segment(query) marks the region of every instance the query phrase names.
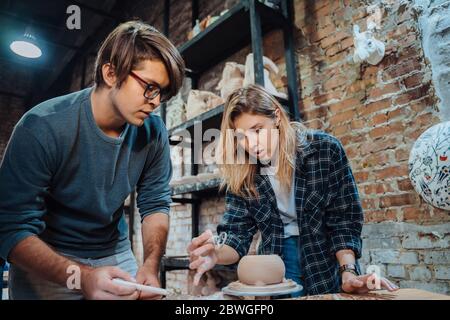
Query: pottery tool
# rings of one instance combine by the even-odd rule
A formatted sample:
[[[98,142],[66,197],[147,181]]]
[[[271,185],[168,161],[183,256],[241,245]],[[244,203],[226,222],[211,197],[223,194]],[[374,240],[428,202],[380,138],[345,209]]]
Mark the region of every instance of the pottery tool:
[[[141,291],[166,296],[170,294],[168,290],[156,287],[145,285],[140,284],[123,280],[118,278],[116,278],[112,280],[112,281],[117,284],[123,286],[134,288]]]
[[[213,235],[211,231],[209,230],[207,231],[211,232],[211,236],[207,243],[213,243],[216,249],[220,249],[225,243],[227,238],[227,234],[226,232],[222,232],[218,235]],[[209,256],[205,256],[203,257],[204,261],[201,265],[206,269],[211,269],[212,260]],[[194,277],[194,285],[198,285],[199,282],[202,275],[203,274],[197,272]]]
[[[226,232],[222,232],[218,235],[216,235],[212,237],[212,241],[217,249],[220,249],[225,243],[227,239],[227,234]]]

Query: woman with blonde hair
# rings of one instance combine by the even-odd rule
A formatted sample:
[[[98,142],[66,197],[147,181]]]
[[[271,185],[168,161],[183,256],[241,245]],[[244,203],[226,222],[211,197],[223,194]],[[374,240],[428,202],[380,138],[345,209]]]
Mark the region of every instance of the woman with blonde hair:
[[[217,264],[227,265],[236,263],[247,254],[254,235],[259,230],[262,236],[257,254],[277,254],[283,259],[286,269],[286,278],[291,279],[302,285],[303,291],[298,295],[334,293],[341,291],[350,292],[368,292],[373,275],[361,275],[357,259],[361,257],[362,242],[360,237],[364,218],[357,188],[346,154],[340,142],[334,137],[323,132],[308,130],[299,122],[290,122],[288,115],[280,104],[260,86],[251,85],[233,92],[226,100],[221,127],[221,136],[218,148],[218,163],[223,179],[223,186],[226,190],[226,210],[216,232],[227,232],[225,244],[219,248],[211,241],[212,233],[209,229],[192,241],[187,249],[190,254],[190,268],[198,271],[193,282],[197,283],[202,274]],[[380,286],[391,291],[398,287],[382,277],[379,281]]]

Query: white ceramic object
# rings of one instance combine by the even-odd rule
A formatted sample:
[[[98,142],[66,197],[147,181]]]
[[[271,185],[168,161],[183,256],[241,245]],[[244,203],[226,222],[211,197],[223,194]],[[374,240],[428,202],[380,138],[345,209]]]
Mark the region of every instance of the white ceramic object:
[[[181,93],[180,91],[177,95],[168,102],[166,117],[166,127],[168,128],[172,128],[180,124],[185,121],[186,121],[186,117],[185,104],[182,97]]]
[[[270,78],[270,74],[278,75],[279,71],[278,67],[276,65],[272,60],[265,56],[263,56],[264,76],[264,86],[267,91],[271,94],[282,98],[287,99],[287,94],[280,92],[278,92]],[[244,87],[255,83],[254,68],[254,62],[253,53],[247,54],[245,65],[245,75],[243,83]]]
[[[191,90],[188,97],[186,108],[186,116],[187,120],[188,120],[219,105],[224,103],[224,100],[220,97],[211,92],[205,91],[195,90]]]
[[[377,65],[383,59],[385,52],[385,47],[384,43],[374,38],[373,31],[377,26],[373,23],[369,23],[366,31],[361,33],[358,25],[354,25],[353,29],[354,35],[354,40],[355,50],[353,58],[356,63],[365,61],[372,65]]]
[[[242,87],[243,85],[245,69],[245,66],[234,62],[226,62],[222,75],[222,77],[216,89],[221,91],[221,98],[225,99],[235,90]]]
[[[411,151],[409,159],[409,177],[415,189],[422,197],[426,202],[438,208],[450,211],[450,120],[436,125],[425,131],[416,141]]]

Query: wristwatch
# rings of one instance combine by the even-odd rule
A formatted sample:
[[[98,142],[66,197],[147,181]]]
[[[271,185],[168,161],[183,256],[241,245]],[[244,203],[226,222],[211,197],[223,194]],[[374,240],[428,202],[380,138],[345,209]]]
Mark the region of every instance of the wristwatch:
[[[340,266],[339,270],[340,274],[347,271],[348,272],[350,272],[356,275],[358,275],[357,269],[355,264],[346,264],[341,266]]]

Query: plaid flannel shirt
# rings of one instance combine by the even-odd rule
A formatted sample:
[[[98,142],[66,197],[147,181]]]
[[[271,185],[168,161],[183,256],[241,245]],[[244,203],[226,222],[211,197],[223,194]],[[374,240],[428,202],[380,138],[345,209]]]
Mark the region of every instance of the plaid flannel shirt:
[[[295,198],[300,234],[299,255],[307,294],[316,294],[335,293],[340,291],[341,280],[336,252],[343,249],[353,249],[356,259],[361,258],[362,242],[360,237],[364,218],[356,184],[346,154],[339,140],[325,133],[316,131],[308,134],[307,142],[297,153],[295,176]],[[217,229],[218,233],[223,231],[228,233],[226,244],[234,248],[241,257],[247,254],[254,235],[258,229],[261,233],[261,240],[258,250],[258,254],[277,254],[281,256],[284,233],[284,228],[278,211],[275,194],[267,176],[259,174],[254,179],[260,198],[243,197],[227,192],[225,197],[226,205],[224,216]]]

